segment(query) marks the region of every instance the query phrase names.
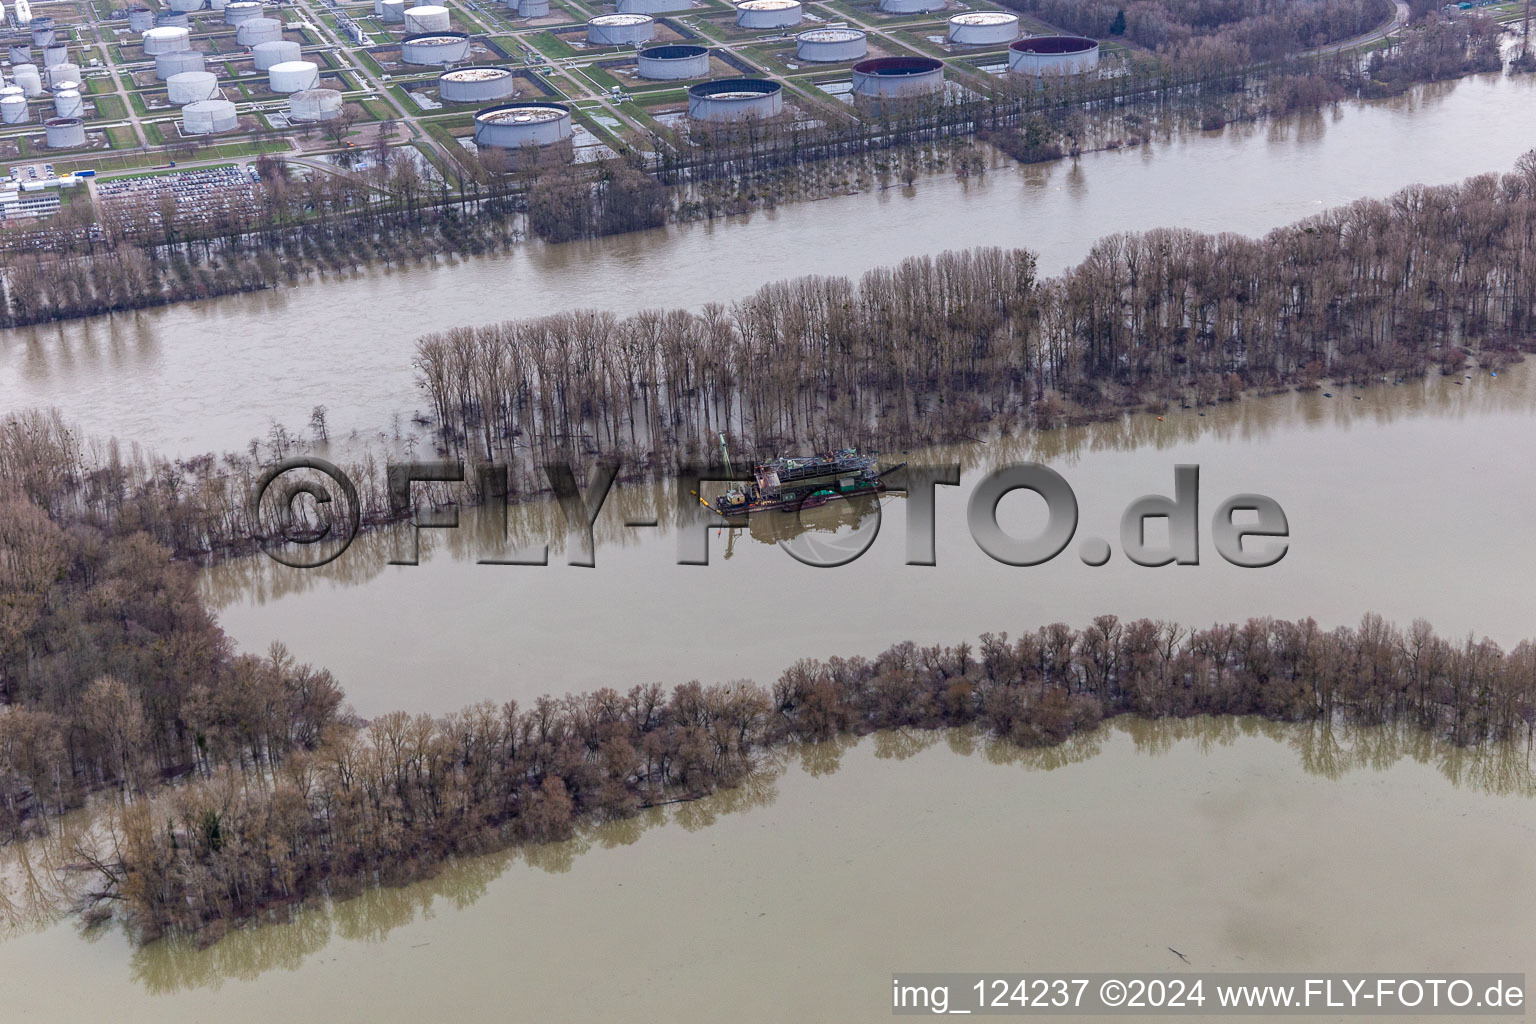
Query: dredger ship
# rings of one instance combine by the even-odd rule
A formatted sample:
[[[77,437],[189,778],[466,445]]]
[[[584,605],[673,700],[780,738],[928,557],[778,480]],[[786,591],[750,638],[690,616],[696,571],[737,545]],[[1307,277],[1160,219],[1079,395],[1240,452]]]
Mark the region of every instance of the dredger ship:
[[[718,496],[710,506],[719,515],[731,517],[772,510],[792,512],[859,495],[874,494],[887,490],[882,476],[906,465],[892,466],[883,471],[876,468],[876,455],[862,453],[856,448],[846,448],[802,457],[778,458],[755,465],[753,482]]]

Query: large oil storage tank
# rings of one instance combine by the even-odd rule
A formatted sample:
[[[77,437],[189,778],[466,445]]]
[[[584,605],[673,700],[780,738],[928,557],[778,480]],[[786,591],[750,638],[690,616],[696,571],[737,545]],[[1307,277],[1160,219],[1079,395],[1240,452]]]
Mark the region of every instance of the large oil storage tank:
[[[286,40],[270,40],[252,46],[254,69],[265,72],[277,63],[301,60],[301,47],[298,42]]]
[[[523,18],[535,18],[548,16],[550,9],[549,0],[508,0],[508,9]]]
[[[128,10],[129,27],[132,31],[141,33],[146,31],[154,26],[154,11],[147,7],[135,7]]]
[[[941,92],[944,88],[943,63],[935,58],[898,56],[868,59],[855,64],[851,69],[853,94],[857,97],[876,99],[904,99]]]
[[[210,99],[193,102],[182,108],[181,125],[183,133],[198,135],[216,133],[235,129],[239,122],[234,103],[224,99]]]
[[[474,138],[477,145],[516,150],[526,145],[548,145],[571,136],[572,122],[570,110],[566,105],[547,102],[529,102],[492,107],[476,112]]]
[[[1009,49],[1009,71],[1020,74],[1045,77],[1081,74],[1097,67],[1100,46],[1095,40],[1074,36],[1033,36],[1014,42]]]
[[[217,12],[221,12],[227,7],[229,0],[208,0],[208,6],[210,10]]]
[[[44,77],[49,89],[53,89],[60,83],[64,82],[81,83],[83,76],[82,71],[78,65],[71,63],[61,63],[45,69]]]
[[[155,59],[156,77],[164,81],[177,74],[194,71],[201,71],[205,69],[205,57],[201,52],[193,50],[183,50],[157,55]]]
[[[29,44],[23,43],[14,43],[9,45],[9,51],[8,55],[12,66],[31,62],[31,48]]]
[[[740,27],[750,29],[769,29],[795,26],[801,22],[803,14],[803,8],[800,0],[745,0],[737,6],[736,24]]]
[[[421,5],[405,9],[403,15],[404,31],[409,34],[420,34],[446,32],[450,30],[450,14],[448,8],[435,5]]]
[[[764,119],[776,116],[783,111],[783,89],[779,83],[764,79],[736,78],[700,83],[689,88],[689,116],[697,120],[712,122],[729,122],[755,118]]]
[[[616,7],[618,13],[627,14],[655,14],[676,12],[689,10],[692,5],[690,0],[617,0]]]
[[[628,45],[648,41],[654,37],[655,23],[651,16],[640,14],[614,14],[595,17],[587,23],[587,41],[594,45]]]
[[[383,0],[381,5],[382,9],[380,16],[384,23],[403,23],[406,6],[405,0]]]
[[[192,13],[200,10],[204,7],[205,0],[167,0],[167,5],[170,10],[175,12]]]
[[[995,45],[1011,42],[1017,38],[1019,33],[1019,19],[1016,15],[998,11],[976,11],[957,15],[949,19],[947,38],[949,43],[957,45]]]
[[[796,55],[799,60],[814,62],[838,62],[863,58],[867,52],[866,32],[843,25],[831,25],[826,27],[811,29],[796,35]]]
[[[467,60],[469,55],[469,38],[465,33],[448,32],[406,36],[401,43],[401,58],[405,63],[415,65],[449,65]]]
[[[166,82],[169,102],[180,107],[198,101],[218,98],[219,93],[216,74],[205,71],[188,71],[171,76]]]
[[[157,26],[142,34],[144,52],[150,56],[190,49],[190,34],[188,29],[179,27]]]
[[[237,26],[241,23],[261,16],[262,4],[253,0],[233,0],[224,6],[224,20],[226,24]]]
[[[55,45],[43,48],[43,67],[47,68],[66,62],[68,58],[68,47],[64,45]]]
[[[35,98],[41,95],[43,91],[43,85],[41,76],[35,65],[31,64],[13,65],[13,83],[22,89],[26,97]]]
[[[269,87],[273,92],[288,94],[317,87],[319,79],[319,66],[312,62],[300,60],[277,63],[268,69]]]
[[[55,113],[57,117],[68,117],[79,118],[84,116],[83,98],[77,88],[59,89],[53,93]]]
[[[26,98],[20,94],[0,95],[0,123],[9,124],[17,124],[26,123],[29,119],[29,108]]]
[[[484,102],[508,98],[516,92],[516,76],[511,69],[503,67],[468,67],[445,72],[438,77],[438,87],[440,99],[445,102],[463,103],[468,102]]]
[[[883,12],[895,14],[906,14],[930,12],[939,10],[947,5],[946,0],[879,0],[878,7]]]
[[[317,122],[334,120],[341,115],[343,104],[342,92],[332,89],[309,89],[292,94],[289,98],[289,120],[296,122]]]
[[[77,117],[55,117],[44,121],[46,145],[51,149],[61,149],[78,148],[86,145],[86,136],[83,121]]]
[[[51,17],[32,18],[30,30],[32,45],[40,47],[46,47],[54,44],[56,37],[54,22]]]
[[[690,44],[649,46],[639,52],[637,60],[639,74],[642,78],[658,80],[675,80],[706,76],[710,70],[710,58],[708,47]]]
[[[236,27],[236,43],[249,47],[262,43],[281,40],[283,36],[283,23],[277,19],[262,17],[246,19]]]
[[[190,28],[190,18],[185,12],[163,11],[156,14],[155,19],[155,27]]]

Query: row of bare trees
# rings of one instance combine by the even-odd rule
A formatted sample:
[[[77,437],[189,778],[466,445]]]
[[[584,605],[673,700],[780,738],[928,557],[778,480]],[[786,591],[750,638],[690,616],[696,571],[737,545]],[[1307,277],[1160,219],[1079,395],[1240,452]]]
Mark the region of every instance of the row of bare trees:
[[[591,310],[435,333],[418,341],[416,366],[448,450],[477,459],[509,461],[514,450],[618,451],[643,463],[714,448],[718,432],[749,456],[783,446],[954,440],[994,426],[1049,425],[1065,411],[1091,415],[1146,402],[1229,397],[1246,386],[1311,385],[1322,375],[1362,379],[1383,373],[1416,375],[1435,363],[1460,366],[1463,347],[1510,349],[1525,345],[1536,323],[1536,154],[1527,154],[1511,174],[1480,176],[1452,186],[1411,186],[1388,199],[1360,201],[1255,239],[1169,229],[1100,239],[1083,262],[1058,278],[1040,279],[1028,251],[985,249],[915,258],[850,279],[813,277],[777,282],[732,305],[708,304],[700,312],[649,310],[627,317]]]
[[[877,731],[967,727],[1024,747],[1053,746],[1111,716],[1259,715],[1274,721],[1395,722],[1461,743],[1531,737],[1536,714],[1536,645],[1525,641],[1507,653],[1488,640],[1446,640],[1421,621],[1404,630],[1368,614],[1358,627],[1325,631],[1314,622],[1259,619],[1195,630],[1167,622],[1100,617],[1081,630],[1060,623],[943,648],[901,643],[876,656],[795,662],[769,689],[741,681],[707,687],[691,681],[668,692],[656,683],[534,701],[529,707],[484,702],[440,719],[391,712],[365,725],[340,721],[294,745],[269,772],[230,767],[159,798],[130,803],[113,826],[111,855],[97,858],[100,899],[118,901],[142,935],[226,925],[270,907],[378,879],[418,877],[449,856],[514,842],[566,839],[580,820],[623,818],[660,802],[694,798],[747,780],[771,747],[791,741],[825,741]]]

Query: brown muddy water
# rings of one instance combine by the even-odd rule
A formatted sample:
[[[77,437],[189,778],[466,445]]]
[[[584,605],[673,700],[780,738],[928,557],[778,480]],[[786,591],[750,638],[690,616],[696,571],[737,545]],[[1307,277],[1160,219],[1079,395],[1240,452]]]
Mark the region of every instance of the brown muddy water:
[[[620,312],[731,301],[769,281],[807,274],[852,275],[911,256],[976,246],[1026,247],[1039,253],[1041,273],[1053,274],[1082,258],[1095,240],[1110,233],[1166,226],[1256,234],[1361,197],[1381,197],[1412,183],[1450,183],[1478,173],[1507,171],[1536,141],[1536,79],[1482,76],[1422,87],[1390,101],[1345,104],[1324,113],[1185,135],[1149,145],[1035,167],[999,166],[978,181],[932,176],[914,186],[798,204],[747,216],[559,246],[525,245],[505,254],[428,266],[369,271],[294,288],[0,333],[0,409],[57,405],[89,433],[116,436],[171,454],[242,449],[275,421],[302,432],[314,405],[327,405],[333,436],[392,437],[394,420],[429,406],[415,389],[410,365],[416,337],[451,327],[592,307]]]
[[[749,788],[589,830],[571,843],[464,860],[430,881],[298,911],[289,922],[244,929],[205,949],[174,940],[136,948],[114,927],[82,937],[78,923],[21,921],[0,947],[0,1005],[7,1021],[380,1020],[867,1022],[886,1020],[893,971],[1536,970],[1536,876],[1528,869],[1536,824],[1535,784],[1525,747],[1456,751],[1392,730],[1284,726],[1243,719],[1199,719],[1179,722],[1119,721],[1054,750],[1024,751],[959,732],[881,734],[859,742],[797,748]]]

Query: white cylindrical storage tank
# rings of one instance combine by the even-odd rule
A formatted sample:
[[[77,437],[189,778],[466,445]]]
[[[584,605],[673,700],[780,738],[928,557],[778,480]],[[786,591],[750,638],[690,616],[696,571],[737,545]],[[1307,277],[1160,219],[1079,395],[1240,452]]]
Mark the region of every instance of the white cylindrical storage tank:
[[[404,31],[409,34],[420,34],[446,32],[450,29],[450,11],[445,7],[434,5],[422,5],[406,9],[403,13]]]
[[[44,121],[46,144],[49,149],[65,149],[82,147],[87,143],[83,121],[77,117],[56,117]]]
[[[241,23],[261,16],[262,4],[253,0],[231,0],[224,8],[224,20],[226,24],[237,26]]]
[[[690,44],[674,44],[648,47],[639,52],[637,60],[639,77],[656,80],[675,80],[706,76],[710,70],[710,58],[708,47]]]
[[[57,117],[76,118],[83,117],[84,112],[83,99],[78,89],[59,89],[53,94],[55,113]]]
[[[656,14],[676,12],[689,10],[692,5],[690,0],[617,0],[616,7],[618,13],[629,14]]]
[[[796,55],[799,60],[814,62],[838,62],[863,58],[867,52],[867,38],[865,32],[842,25],[811,29],[797,35]]]
[[[880,99],[910,98],[940,92],[944,89],[943,63],[933,57],[879,57],[862,61],[852,67],[852,91],[856,97]]]
[[[150,56],[190,49],[190,31],[185,28],[157,26],[142,34],[144,52]]]
[[[19,65],[31,62],[31,48],[29,44],[13,44],[9,45],[9,58],[12,65]]]
[[[181,106],[198,101],[218,98],[217,76],[213,73],[205,71],[188,71],[171,76],[166,82],[169,102],[177,106]]]
[[[47,68],[68,62],[68,47],[64,45],[54,45],[43,49],[43,67]]]
[[[373,0],[373,12],[376,17],[383,15],[383,0]]]
[[[177,74],[194,71],[201,71],[205,69],[205,58],[201,52],[193,50],[184,50],[157,55],[155,59],[156,77],[164,81]]]
[[[476,113],[474,139],[477,145],[516,150],[526,145],[548,145],[570,136],[572,124],[570,109],[565,105],[546,102],[517,103],[484,109]]]
[[[204,0],[167,0],[167,5],[171,11],[187,13],[195,12],[201,10],[204,5]]]
[[[954,16],[949,19],[947,41],[955,45],[981,45],[1010,43],[1019,35],[1019,20],[1017,15],[996,11],[975,11]]]
[[[439,98],[445,102],[463,103],[470,102],[485,102],[507,98],[515,94],[517,76],[507,67],[468,67],[445,72],[438,77]]]
[[[381,16],[383,23],[403,23],[406,6],[405,0],[383,0]]]
[[[155,19],[155,27],[189,28],[189,17],[185,12],[163,11],[156,14]]]
[[[549,0],[508,0],[508,9],[523,18],[536,18],[548,16],[550,12]]]
[[[182,131],[187,134],[208,134],[232,130],[239,124],[235,106],[232,102],[222,99],[210,99],[193,102],[182,108],[181,123]]]
[[[42,79],[35,65],[29,64],[13,65],[13,80],[15,85],[20,87],[27,98],[35,98],[41,95],[43,91]]]
[[[269,88],[274,92],[287,94],[314,88],[319,84],[318,66],[313,61],[284,61],[268,68],[269,80]]]
[[[261,17],[254,17],[241,22],[236,28],[236,42],[242,46],[253,47],[261,43],[281,40],[283,36],[283,23],[276,19]]]
[[[466,34],[455,32],[405,36],[401,45],[401,58],[404,63],[415,65],[449,65],[467,60],[469,55],[469,39]]]
[[[905,14],[929,12],[941,9],[946,5],[946,0],[879,0],[878,9],[886,13]]]
[[[803,10],[800,0],[745,0],[737,6],[736,23],[738,27],[750,29],[769,29],[791,27],[799,24],[802,20]]]
[[[614,14],[595,17],[587,23],[587,41],[594,45],[629,45],[653,39],[655,31],[655,22],[651,16],[640,14]]]
[[[146,7],[134,7],[128,11],[129,26],[132,31],[142,33],[154,27],[154,11]]]
[[[221,12],[227,7],[229,0],[209,0],[208,5],[209,9],[216,12]]]
[[[1093,39],[1073,36],[1034,36],[1012,43],[1009,49],[1009,70],[1014,73],[1044,77],[1081,74],[1096,68],[1099,55],[1099,44]]]
[[[54,89],[60,82],[70,82],[78,85],[82,80],[83,76],[80,67],[72,63],[61,63],[48,68],[44,72],[45,80],[49,89]]]
[[[32,45],[40,47],[46,47],[54,44],[56,37],[51,18],[45,20],[49,23],[43,26],[35,18],[31,28],[31,37]]]
[[[297,122],[312,122],[333,120],[339,117],[342,111],[343,101],[341,92],[333,89],[311,89],[292,94],[289,99],[289,120]]]
[[[26,98],[21,94],[0,95],[0,123],[9,124],[18,124],[27,122],[29,118],[29,108]]]
[[[254,68],[260,71],[267,71],[276,64],[301,60],[301,47],[298,42],[285,40],[270,40],[255,44],[252,48]]]
[[[764,119],[776,116],[783,111],[783,89],[779,83],[763,79],[735,78],[701,83],[688,88],[689,116],[697,120],[712,122],[730,122],[756,118]]]

